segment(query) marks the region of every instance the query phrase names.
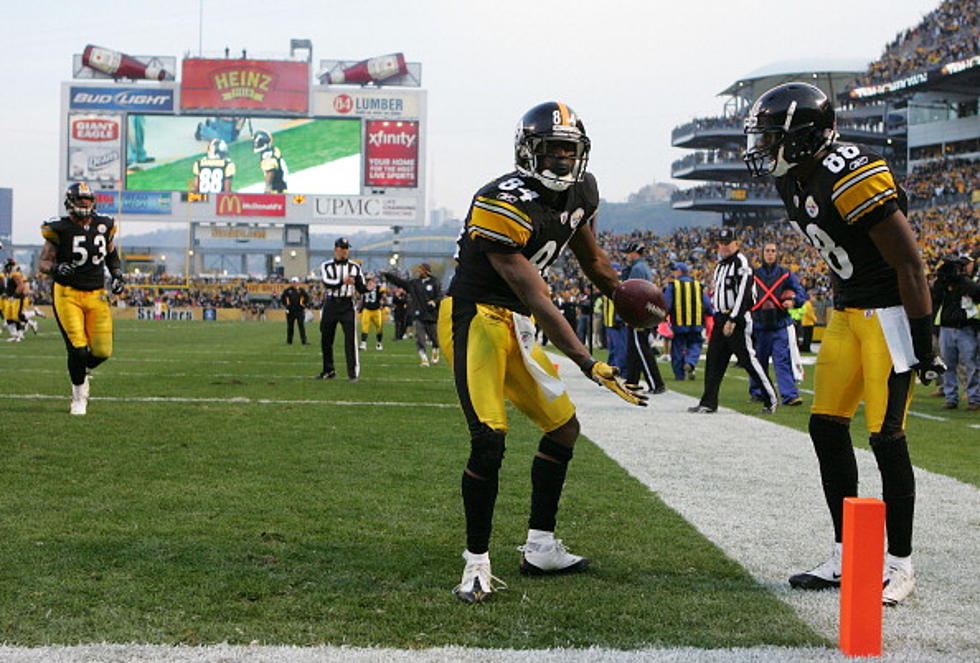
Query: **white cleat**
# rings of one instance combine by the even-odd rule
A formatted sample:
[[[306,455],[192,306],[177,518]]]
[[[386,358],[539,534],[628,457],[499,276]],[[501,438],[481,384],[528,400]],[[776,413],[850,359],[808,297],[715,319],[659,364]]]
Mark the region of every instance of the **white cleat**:
[[[453,590],[454,595],[461,600],[468,603],[481,603],[490,599],[494,591],[506,589],[506,583],[492,575],[488,553],[478,554],[471,553],[467,550],[463,552],[463,557],[466,562],[461,581]]]
[[[72,385],[72,398],[70,408],[70,414],[75,415],[87,415],[87,406],[89,395],[89,381],[87,375],[82,385]]]
[[[440,358],[439,351],[438,349],[433,349],[432,352],[432,363],[433,365],[438,364]]]
[[[916,583],[914,570],[910,561],[903,563],[897,563],[890,559],[886,566],[886,578],[882,596],[882,602],[884,606],[895,606],[904,600],[914,591]]]
[[[383,346],[380,342],[376,344],[376,349],[377,351],[381,351],[383,350]]]
[[[835,544],[831,556],[825,561],[811,570],[791,576],[789,582],[794,589],[813,590],[821,590],[839,587],[841,576],[841,556],[842,548],[840,544]]]
[[[517,548],[521,552],[520,567],[521,573],[525,575],[551,575],[584,571],[590,563],[590,559],[569,553],[560,539],[555,539],[546,543],[527,543]]]
[[[367,345],[366,342],[361,342],[359,345],[359,350],[363,351],[367,349]]]

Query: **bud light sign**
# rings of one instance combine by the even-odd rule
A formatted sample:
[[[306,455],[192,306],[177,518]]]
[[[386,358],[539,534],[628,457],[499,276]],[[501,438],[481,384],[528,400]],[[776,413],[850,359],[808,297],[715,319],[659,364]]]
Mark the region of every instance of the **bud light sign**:
[[[366,122],[365,169],[365,185],[369,187],[418,187],[419,126],[417,122],[371,120]]]
[[[151,112],[172,113],[174,109],[174,90],[170,88],[155,88],[151,87],[133,88],[99,87],[84,87],[76,86],[70,88],[69,103],[71,109],[108,110],[146,113]]]

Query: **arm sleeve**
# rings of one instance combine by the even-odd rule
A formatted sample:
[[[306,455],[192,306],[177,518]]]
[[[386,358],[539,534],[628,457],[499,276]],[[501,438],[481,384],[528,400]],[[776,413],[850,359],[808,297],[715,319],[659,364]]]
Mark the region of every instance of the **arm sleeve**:
[[[408,282],[404,279],[398,276],[393,272],[382,272],[382,275],[390,282],[404,289],[408,289]]]
[[[368,291],[363,277],[363,270],[358,266],[357,272],[355,276],[355,288],[358,292],[362,294]]]
[[[737,297],[731,313],[729,319],[734,320],[740,317],[749,310],[752,304],[753,270],[747,259],[743,254],[739,253],[738,258],[739,265],[738,274]]]

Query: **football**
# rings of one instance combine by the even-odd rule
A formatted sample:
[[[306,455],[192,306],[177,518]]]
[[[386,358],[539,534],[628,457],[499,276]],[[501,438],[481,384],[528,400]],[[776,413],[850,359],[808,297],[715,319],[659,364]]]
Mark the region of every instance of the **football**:
[[[613,301],[616,312],[629,326],[642,329],[655,327],[665,320],[667,316],[666,302],[662,291],[655,284],[643,279],[629,279],[617,286],[613,293]]]

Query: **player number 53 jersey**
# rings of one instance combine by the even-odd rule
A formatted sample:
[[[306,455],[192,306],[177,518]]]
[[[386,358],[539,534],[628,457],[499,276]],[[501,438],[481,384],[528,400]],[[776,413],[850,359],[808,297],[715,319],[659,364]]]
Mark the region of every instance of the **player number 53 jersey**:
[[[460,235],[456,254],[457,268],[448,293],[455,297],[505,307],[523,314],[531,313],[490,263],[487,252],[521,253],[542,273],[553,263],[582,223],[591,223],[598,206],[599,197],[596,180],[587,172],[582,181],[560,193],[547,190],[534,179],[525,177],[515,171],[494,180],[479,190],[474,197]]]
[[[875,224],[886,219],[898,210],[907,211],[906,193],[896,183],[888,165],[880,155],[862,146],[848,143],[834,143],[814,171],[804,183],[791,175],[776,178],[776,186],[787,210],[790,221],[820,253],[830,270],[835,290],[835,305],[839,307],[874,308],[893,306],[901,303],[896,273],[883,258],[868,233]]]
[[[110,216],[93,215],[87,224],[83,225],[65,217],[52,219],[41,225],[42,236],[56,246],[56,263],[66,262],[75,265],[75,272],[70,281],[62,284],[81,290],[92,291],[105,287],[105,259],[116,232],[115,220]]]

